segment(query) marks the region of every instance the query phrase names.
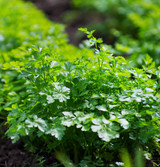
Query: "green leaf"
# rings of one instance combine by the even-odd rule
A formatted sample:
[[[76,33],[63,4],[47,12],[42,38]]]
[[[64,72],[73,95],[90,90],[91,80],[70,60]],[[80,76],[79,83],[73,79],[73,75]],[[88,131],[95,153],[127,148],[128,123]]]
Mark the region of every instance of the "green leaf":
[[[70,127],[74,125],[74,121],[71,119],[66,119],[62,121],[62,124],[65,126]]]
[[[47,127],[46,121],[43,120],[43,119],[36,117],[35,119],[35,123],[38,123],[36,125],[40,131],[45,132],[45,131]]]
[[[47,101],[47,103],[50,104],[55,102],[54,98],[50,95],[47,95],[47,99],[46,97]]]
[[[72,64],[74,63],[70,62],[66,62],[65,65],[65,69],[70,72],[74,69],[75,69],[76,66]]]
[[[50,65],[50,68],[52,68],[58,65],[58,62],[56,61],[52,61]]]
[[[107,111],[106,106],[105,104],[97,106],[96,107],[97,109],[101,111]]]
[[[111,132],[105,129],[100,130],[98,131],[98,135],[103,141],[108,142],[115,138],[119,138],[119,134],[117,132],[113,131]]]
[[[101,129],[103,128],[99,125],[92,125],[91,128],[93,132],[97,132]]]
[[[126,119],[122,118],[123,119],[119,119],[119,121],[121,124],[121,125],[124,129],[128,129],[129,127],[129,123]]]
[[[100,118],[96,118],[91,121],[96,125],[101,125],[102,123],[102,119]]]
[[[64,137],[64,133],[66,129],[66,128],[62,126],[58,126],[60,127],[56,127],[55,129],[50,129],[45,133],[47,134],[51,134],[49,135],[55,136],[55,138],[59,139],[57,140],[62,140],[63,135]]]
[[[10,136],[11,139],[13,143],[16,143],[20,138],[20,136],[19,135],[15,133],[14,135]]]

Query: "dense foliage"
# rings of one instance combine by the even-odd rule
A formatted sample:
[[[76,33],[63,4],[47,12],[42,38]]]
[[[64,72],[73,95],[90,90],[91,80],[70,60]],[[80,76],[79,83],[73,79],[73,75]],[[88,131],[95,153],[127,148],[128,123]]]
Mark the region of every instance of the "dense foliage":
[[[63,154],[69,156],[74,162],[78,166],[82,167],[86,166],[91,167],[108,165],[113,166],[122,166],[121,158],[126,167],[127,163],[123,158],[118,156],[121,151],[128,150],[132,159],[137,149],[146,159],[150,159],[153,154],[160,152],[160,147],[159,143],[160,137],[160,68],[155,68],[155,63],[147,54],[145,56],[143,69],[134,68],[129,65],[123,57],[113,57],[108,45],[103,45],[101,39],[96,39],[93,35],[94,31],[89,32],[87,29],[79,29],[86,32],[90,46],[95,48],[93,53],[93,49],[79,49],[71,45],[67,44],[66,36],[63,32],[63,26],[57,24],[53,24],[49,21],[38,11],[30,4],[23,2],[19,0],[5,1],[0,0],[0,7],[5,12],[0,17],[0,43],[1,41],[0,49],[1,53],[0,58],[1,62],[0,67],[0,109],[1,119],[7,119],[8,130],[5,134],[15,142],[21,139],[24,141],[26,148],[33,152],[39,149],[50,152],[55,151],[57,157],[63,164]]]
[[[16,0],[8,0],[6,1],[0,0],[0,10],[2,11],[0,17],[0,67],[2,67],[2,63],[9,62],[12,60],[17,60],[22,59],[26,56],[23,50],[26,50],[33,45],[47,46],[52,44],[53,46],[60,45],[66,42],[66,36],[63,32],[63,26],[58,24],[53,24],[45,18],[41,12],[37,11],[35,7],[31,4],[24,4],[23,2]],[[1,95],[0,100],[0,112],[5,108],[6,109],[11,105],[9,104],[19,101],[24,94],[18,92],[24,89],[23,81],[17,80],[17,72],[8,70],[4,70],[0,69],[0,86],[1,90],[0,95]]]
[[[7,62],[8,63],[14,60],[13,64],[18,61],[23,64],[27,60],[28,54],[27,50],[28,50],[35,45],[41,47],[49,47],[56,50],[57,54],[61,54],[65,53],[65,55],[69,57],[74,54],[76,55],[80,54],[78,49],[72,46],[67,44],[67,37],[64,31],[64,26],[59,24],[53,23],[46,19],[43,13],[39,11],[30,3],[25,3],[20,0],[8,0],[6,1],[0,0],[0,10],[4,12],[0,16],[0,76],[0,108],[1,116],[6,115],[4,111],[10,110],[10,105],[16,102],[20,102],[25,96],[25,89],[23,80],[19,80],[18,76],[16,71],[2,69],[3,64]],[[61,46],[64,49],[60,49]],[[86,54],[88,52],[84,51]]]
[[[142,66],[143,62],[143,59],[147,53],[153,58],[156,63],[156,65],[160,65],[160,50],[159,46],[160,40],[159,36],[160,32],[160,27],[159,29],[160,21],[159,19],[160,15],[160,1],[156,0],[110,0],[73,0],[74,7],[80,8],[80,12],[91,13],[96,11],[100,14],[102,18],[98,24],[88,26],[90,27],[94,26],[98,32],[103,34],[109,41],[111,37],[113,42],[116,38],[115,47],[115,54],[119,54],[129,56],[127,55],[132,55],[130,59],[133,65],[138,66]]]

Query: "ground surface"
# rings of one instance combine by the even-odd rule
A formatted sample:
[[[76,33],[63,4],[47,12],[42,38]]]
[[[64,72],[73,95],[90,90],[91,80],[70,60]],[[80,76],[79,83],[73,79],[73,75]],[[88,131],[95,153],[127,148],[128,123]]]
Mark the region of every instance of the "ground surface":
[[[33,157],[32,154],[25,150],[24,151],[23,144],[21,142],[14,144],[8,139],[6,137],[0,136],[0,167],[30,167],[34,166],[35,167],[39,167],[35,164],[37,164],[37,162],[34,155]],[[3,126],[1,126],[1,131],[4,133],[6,130],[7,129]],[[1,122],[1,125],[5,123]]]
[[[53,154],[44,153],[38,153],[40,152],[34,153],[34,154],[27,151],[26,150],[22,141],[18,142],[15,144],[12,143],[11,140],[6,137],[5,137],[2,135],[0,135],[0,167],[54,167],[53,163],[55,165],[57,160],[55,159]],[[0,134],[4,134],[7,128],[5,127],[5,123],[0,121],[0,129],[1,133]]]

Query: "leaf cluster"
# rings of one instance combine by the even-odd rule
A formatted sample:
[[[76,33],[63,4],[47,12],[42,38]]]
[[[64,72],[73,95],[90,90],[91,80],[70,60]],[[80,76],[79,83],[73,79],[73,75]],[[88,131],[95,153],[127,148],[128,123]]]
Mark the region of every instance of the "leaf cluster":
[[[130,150],[140,145],[145,151],[152,152],[153,148],[157,149],[156,144],[160,137],[160,114],[159,116],[160,102],[159,87],[160,71],[153,66],[152,60],[148,55],[145,60],[146,66],[142,69],[134,68],[129,66],[123,57],[113,57],[107,47],[104,45],[97,46],[98,40],[93,36],[93,32],[89,32],[85,29],[80,30],[85,31],[91,40],[95,39],[94,43],[96,48],[94,54],[87,54],[88,58],[80,57],[76,57],[67,62],[67,56],[63,58],[48,49],[34,47],[30,48],[28,60],[25,64],[15,63],[10,63],[10,68],[19,72],[19,78],[24,78],[27,95],[20,105],[13,106],[7,118],[7,122],[10,126],[6,134],[15,142],[21,137],[25,139],[26,144],[39,140],[47,146],[48,150],[58,150],[62,144],[61,150],[74,157],[76,163],[85,156],[91,155],[95,157],[100,154],[99,158],[105,158],[102,152],[107,151],[117,152],[118,149],[126,147]],[[71,154],[72,144],[75,149],[74,155]],[[154,74],[155,79],[151,78]],[[94,152],[90,151],[94,149]]]

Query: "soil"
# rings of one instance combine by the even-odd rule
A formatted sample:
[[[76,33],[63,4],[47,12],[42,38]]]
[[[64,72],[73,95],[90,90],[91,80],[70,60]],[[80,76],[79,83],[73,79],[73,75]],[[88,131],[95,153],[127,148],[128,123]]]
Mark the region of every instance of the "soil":
[[[22,142],[18,142],[15,144],[14,144],[6,137],[4,137],[4,132],[5,134],[6,129],[4,125],[4,122],[1,122],[0,145],[0,167],[39,167],[35,164],[39,164],[38,163],[35,157],[30,153],[24,149],[23,144]]]
[[[7,128],[5,125],[5,121],[0,121],[0,128],[1,126],[0,133],[0,167],[54,167],[54,163],[55,165],[57,162],[57,161],[54,157],[54,153],[49,153],[51,154],[44,152],[39,153],[41,152],[32,153],[28,151],[24,148],[24,143],[21,141],[18,142],[14,144],[11,141],[11,140],[6,137],[5,138],[5,133],[7,129]]]

